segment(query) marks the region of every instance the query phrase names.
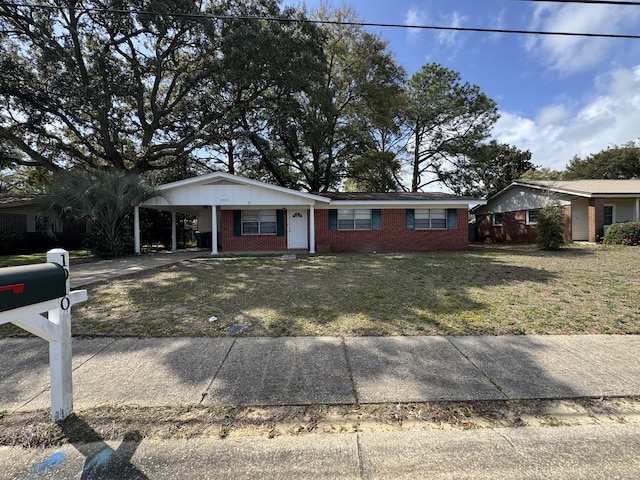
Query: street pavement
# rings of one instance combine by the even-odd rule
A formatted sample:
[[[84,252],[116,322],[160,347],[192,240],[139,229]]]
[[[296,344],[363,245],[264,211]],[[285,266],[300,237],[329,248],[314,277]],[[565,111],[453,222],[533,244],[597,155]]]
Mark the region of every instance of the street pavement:
[[[263,438],[195,439],[164,441],[151,440],[67,445],[56,449],[11,449],[0,446],[0,478],[11,480],[37,479],[136,480],[152,479],[156,480],[193,479],[201,480],[284,479],[368,480],[403,479],[455,480],[466,479],[486,480],[525,479],[586,480],[636,480],[640,472],[640,423],[624,425],[591,425],[555,428],[509,428],[462,431],[422,431],[290,436],[271,439]]]
[[[545,336],[397,337],[307,337],[257,338],[230,336],[222,338],[73,338],[74,408],[78,410],[111,405],[164,406],[216,405],[259,406],[384,403],[640,396],[640,336],[606,335]],[[595,428],[562,427],[563,439],[547,429],[503,429],[469,432],[404,432],[382,434],[322,435],[283,439],[240,439],[157,442],[153,441],[85,444],[40,451],[0,448],[0,478],[255,478],[266,475],[281,478],[640,478],[640,430],[634,425]],[[48,344],[37,338],[0,338],[0,411],[15,412],[49,408]],[[151,262],[143,256],[116,263],[71,266],[72,285],[85,285],[149,267],[182,260],[164,253]],[[183,258],[192,258],[203,253],[186,252]],[[70,477],[64,468],[76,469]]]

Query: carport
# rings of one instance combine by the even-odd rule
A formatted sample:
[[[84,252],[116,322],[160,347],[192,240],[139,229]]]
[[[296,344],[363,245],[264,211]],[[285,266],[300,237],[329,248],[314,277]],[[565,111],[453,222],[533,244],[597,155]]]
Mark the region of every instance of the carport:
[[[315,203],[330,204],[330,198],[292,190],[221,172],[210,174],[162,185],[157,188],[158,195],[147,200],[134,209],[134,237],[136,253],[140,253],[140,207],[171,212],[172,230],[172,251],[177,251],[177,238],[176,217],[178,213],[194,216],[198,218],[198,230],[210,240],[212,256],[218,254],[220,249],[231,251],[264,251],[303,250],[315,254]]]

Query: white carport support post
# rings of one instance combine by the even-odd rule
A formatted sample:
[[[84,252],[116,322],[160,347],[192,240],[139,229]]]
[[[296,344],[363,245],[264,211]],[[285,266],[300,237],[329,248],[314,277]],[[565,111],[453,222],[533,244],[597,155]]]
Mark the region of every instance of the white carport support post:
[[[139,207],[136,206],[134,209],[134,244],[135,254],[141,254],[140,231],[140,224]]]
[[[218,255],[218,249],[217,245],[218,241],[217,236],[217,210],[216,205],[211,205],[211,214],[212,218],[211,219],[212,223],[211,238],[211,249],[212,247],[211,255]]]
[[[310,236],[309,253],[315,253],[315,210],[314,205],[311,205],[310,208],[309,223],[310,221]]]
[[[171,212],[172,230],[172,253],[177,251],[177,219],[176,212]]]

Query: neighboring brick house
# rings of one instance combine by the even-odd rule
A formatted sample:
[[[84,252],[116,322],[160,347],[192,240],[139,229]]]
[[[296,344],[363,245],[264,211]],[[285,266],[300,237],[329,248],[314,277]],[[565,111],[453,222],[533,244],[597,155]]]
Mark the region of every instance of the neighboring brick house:
[[[70,222],[65,223],[58,221],[54,226],[54,237],[48,235],[47,229],[39,214],[39,196],[34,194],[2,194],[0,198],[0,246],[0,253],[18,253],[43,252],[54,246],[62,246],[66,248],[80,248],[82,241],[82,235],[86,230],[85,226],[80,227]]]
[[[537,216],[541,208],[547,205],[556,205],[563,208],[565,217],[564,228],[564,238],[568,241],[582,241],[595,242],[601,239],[610,224],[628,221],[640,221],[640,180],[597,180],[541,181],[518,180],[487,200],[486,204],[474,207],[470,213],[475,214],[477,240],[485,242],[535,242],[538,233],[537,224]]]
[[[233,252],[284,252],[288,251],[327,252],[375,252],[454,250],[468,249],[468,216],[469,206],[483,201],[444,193],[362,193],[354,192],[310,193],[296,191],[224,173],[219,172],[159,186],[158,196],[146,201],[136,209],[136,219],[139,219],[139,207],[173,212],[173,250],[176,249],[176,213],[197,216],[199,234],[213,254]],[[140,252],[140,226],[137,220],[134,227],[136,251]]]
[[[37,207],[38,199],[37,195],[27,194],[4,194],[0,196],[0,233],[4,234],[11,233],[32,233],[37,231]]]

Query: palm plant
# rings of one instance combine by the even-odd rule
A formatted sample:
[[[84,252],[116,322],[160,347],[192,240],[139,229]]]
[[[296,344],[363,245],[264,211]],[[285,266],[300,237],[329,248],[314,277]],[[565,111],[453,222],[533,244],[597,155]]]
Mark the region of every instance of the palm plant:
[[[53,232],[54,222],[65,219],[71,219],[88,222],[100,243],[90,246],[96,255],[110,257],[121,256],[126,253],[128,220],[135,206],[154,195],[154,189],[142,183],[138,176],[121,172],[97,170],[77,170],[65,172],[56,176],[41,207],[41,215]]]

